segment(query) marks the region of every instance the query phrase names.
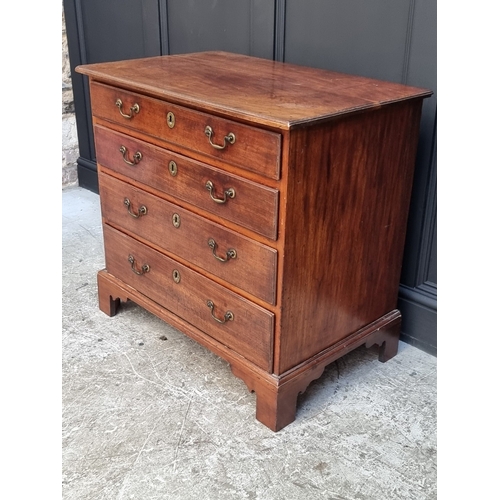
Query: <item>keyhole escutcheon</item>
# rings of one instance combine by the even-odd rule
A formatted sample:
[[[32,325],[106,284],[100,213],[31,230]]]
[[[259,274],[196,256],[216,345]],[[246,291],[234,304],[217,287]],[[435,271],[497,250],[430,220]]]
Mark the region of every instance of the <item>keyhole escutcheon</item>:
[[[168,112],[167,115],[167,121],[168,127],[172,129],[175,125],[175,117],[174,113],[170,112]]]

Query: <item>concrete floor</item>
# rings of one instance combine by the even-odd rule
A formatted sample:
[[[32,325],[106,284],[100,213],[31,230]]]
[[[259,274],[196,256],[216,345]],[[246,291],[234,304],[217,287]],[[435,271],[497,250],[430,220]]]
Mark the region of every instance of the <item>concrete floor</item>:
[[[255,420],[255,396],[230,371],[228,364],[163,322],[130,302],[112,319],[98,310],[96,272],[104,267],[99,196],[78,187],[62,191],[63,283],[63,357],[62,361],[63,435],[62,441],[63,499],[113,500],[126,499],[212,500],[239,499],[274,500],[312,499],[349,500],[428,500],[437,498],[436,413],[436,358],[401,342],[399,355],[384,364],[378,362],[376,351],[359,348],[327,368],[321,378],[311,384],[305,394],[299,396],[296,421],[276,434]]]

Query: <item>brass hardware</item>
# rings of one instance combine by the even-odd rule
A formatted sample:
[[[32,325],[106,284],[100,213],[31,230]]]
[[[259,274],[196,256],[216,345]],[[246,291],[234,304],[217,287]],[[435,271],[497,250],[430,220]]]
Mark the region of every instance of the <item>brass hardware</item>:
[[[128,260],[131,264],[132,270],[135,274],[140,275],[142,275],[150,271],[150,267],[148,264],[144,264],[141,269],[141,271],[137,271],[134,267],[135,261],[134,257],[131,255],[129,255]]]
[[[138,218],[147,214],[147,207],[144,205],[140,206],[137,214],[134,214],[131,210],[131,203],[129,199],[125,197],[124,202],[124,204],[127,208],[128,212],[132,217],[137,218]]]
[[[205,134],[208,138],[209,142],[211,146],[218,150],[222,150],[225,149],[226,145],[226,141],[230,144],[234,144],[236,140],[236,137],[234,133],[230,133],[224,137],[224,143],[221,147],[221,145],[214,144],[212,141],[213,129],[209,126],[207,125],[205,129]]]
[[[174,282],[177,283],[179,283],[181,278],[180,276],[180,272],[178,270],[174,270],[172,274]]]
[[[178,169],[175,161],[170,161],[168,167],[170,174],[175,177],[177,174]]]
[[[142,159],[142,153],[138,151],[133,155],[133,160],[131,161],[126,158],[127,151],[126,147],[122,145],[119,150],[122,154],[123,158],[123,161],[129,165],[133,166],[138,164]]]
[[[180,224],[180,215],[176,213],[174,213],[172,217],[172,221],[173,225],[175,228],[179,228]]]
[[[120,98],[116,100],[115,104],[119,109],[120,114],[127,119],[129,119],[133,118],[134,114],[138,114],[140,109],[138,104],[136,102],[130,109],[130,115],[124,114],[122,110],[123,103]]]
[[[233,198],[235,197],[235,191],[232,187],[224,191],[224,198],[222,199],[214,197],[212,193],[213,193],[214,187],[213,183],[209,180],[210,181],[207,181],[205,186],[208,191],[209,191],[211,199],[215,202],[221,204],[227,203],[226,202],[228,197],[232,199]]]
[[[172,129],[175,125],[175,117],[174,113],[170,112],[168,112],[167,115],[167,123],[168,127]]]
[[[211,300],[207,300],[207,305],[210,309],[212,318],[219,323],[223,324],[227,322],[228,321],[233,321],[234,319],[234,315],[231,311],[227,311],[224,315],[224,319],[222,320],[221,320],[214,315],[214,304]]]
[[[226,253],[226,258],[218,257],[220,256],[216,255],[217,244],[214,239],[210,238],[208,241],[208,246],[213,249],[212,250],[213,255],[218,261],[222,262],[226,262],[230,260],[231,259],[235,259],[237,255],[236,250],[232,249],[229,249]]]

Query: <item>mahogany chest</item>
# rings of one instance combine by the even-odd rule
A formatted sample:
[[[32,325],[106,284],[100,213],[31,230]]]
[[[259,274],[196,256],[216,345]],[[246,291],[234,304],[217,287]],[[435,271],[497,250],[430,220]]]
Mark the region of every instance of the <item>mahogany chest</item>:
[[[78,66],[77,71],[89,76],[105,249],[105,269],[98,273],[99,308],[110,316],[116,314],[120,301],[132,300],[222,357],[256,395],[256,418],[275,432],[294,421],[297,397],[330,363],[360,345],[378,345],[381,362],[397,354],[401,315],[396,306],[423,99],[431,94],[428,90],[223,52],[207,52]]]

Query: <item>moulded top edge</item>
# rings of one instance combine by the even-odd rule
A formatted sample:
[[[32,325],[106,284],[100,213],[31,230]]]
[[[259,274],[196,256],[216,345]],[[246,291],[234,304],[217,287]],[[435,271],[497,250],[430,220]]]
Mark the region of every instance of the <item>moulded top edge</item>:
[[[253,123],[286,129],[352,112],[373,108],[404,100],[430,97],[433,92],[424,89],[352,75],[224,52],[201,52],[197,53],[167,56],[160,56],[77,66],[76,71],[99,81],[181,104],[207,110]]]

